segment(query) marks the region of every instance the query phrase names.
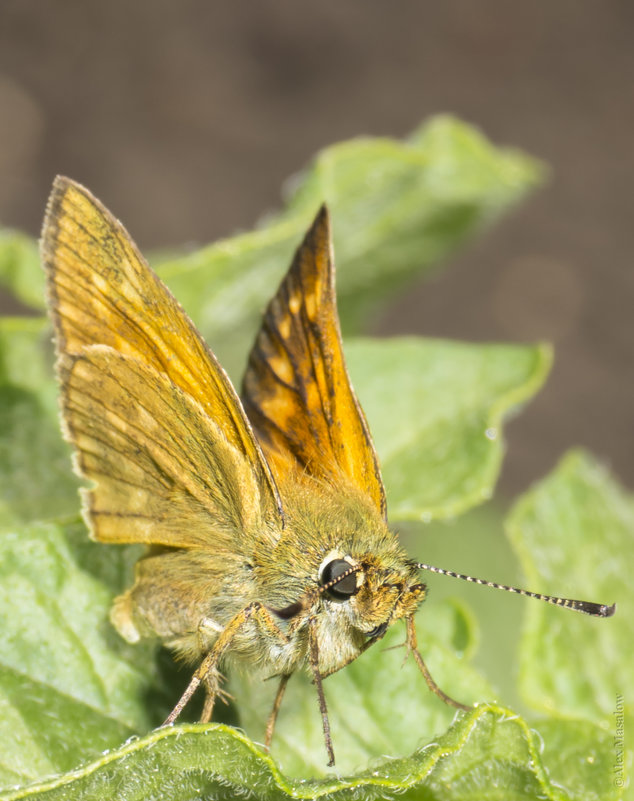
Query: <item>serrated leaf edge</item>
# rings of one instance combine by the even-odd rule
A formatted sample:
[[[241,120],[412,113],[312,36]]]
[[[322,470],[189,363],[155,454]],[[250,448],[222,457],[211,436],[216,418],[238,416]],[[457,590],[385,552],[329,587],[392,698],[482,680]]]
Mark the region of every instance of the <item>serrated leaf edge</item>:
[[[394,764],[393,760],[371,770],[349,778],[330,778],[315,780],[292,780],[282,774],[274,760],[240,730],[223,724],[188,724],[157,729],[145,737],[127,743],[97,760],[68,773],[43,782],[27,785],[0,795],[0,801],[16,801],[72,784],[76,780],[86,777],[107,765],[118,762],[162,740],[179,739],[186,735],[196,735],[220,732],[229,735],[249,750],[269,773],[276,788],[295,799],[315,799],[337,792],[368,786],[383,787],[395,790],[405,790],[423,781],[440,761],[459,752],[471,736],[481,718],[492,713],[499,718],[499,722],[513,722],[521,728],[530,753],[529,763],[534,775],[544,792],[544,798],[560,801],[567,797],[551,781],[540,757],[541,741],[539,737],[523,719],[511,710],[492,704],[482,704],[454,723],[443,737],[464,728],[456,742],[450,745],[431,743],[415,752],[412,757],[430,752],[420,764],[419,769],[411,773],[405,781],[396,781],[380,775],[379,771]]]

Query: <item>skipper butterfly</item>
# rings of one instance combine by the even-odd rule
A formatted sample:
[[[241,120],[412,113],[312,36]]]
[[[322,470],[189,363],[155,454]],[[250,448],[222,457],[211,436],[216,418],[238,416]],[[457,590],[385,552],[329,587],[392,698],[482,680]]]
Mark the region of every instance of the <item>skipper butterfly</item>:
[[[404,620],[408,647],[430,688],[451,705],[469,709],[442,692],[432,679],[417,648],[414,614],[427,593],[418,571],[427,569],[539,598],[597,616],[611,616],[614,607],[545,596],[433,568],[409,559],[388,527],[386,499],[375,448],[345,367],[335,296],[333,257],[328,210],[322,206],[295,255],[290,268],[267,309],[249,358],[240,399],[220,365],[177,301],[146,263],[122,225],[82,186],[59,176],[50,197],[42,237],[42,255],[47,278],[49,308],[54,325],[64,433],[74,449],[76,471],[92,484],[82,492],[84,516],[92,538],[105,543],[145,543],[148,553],[137,563],[135,584],[115,601],[110,618],[121,635],[131,643],[152,635],[199,667],[166,723],[173,723],[200,683],[207,693],[201,720],[209,721],[220,687],[222,664],[242,663],[266,676],[280,676],[279,688],[265,734],[268,747],[287,682],[295,671],[308,668],[316,686],[330,766],[335,763],[322,682],[381,639],[390,625]]]

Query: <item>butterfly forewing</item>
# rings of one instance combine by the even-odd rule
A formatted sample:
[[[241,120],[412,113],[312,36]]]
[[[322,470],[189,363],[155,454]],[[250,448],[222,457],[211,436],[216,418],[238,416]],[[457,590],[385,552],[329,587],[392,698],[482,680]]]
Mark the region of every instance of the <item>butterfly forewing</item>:
[[[323,207],[296,253],[291,268],[266,311],[261,329],[251,352],[243,386],[243,404],[265,453],[276,474],[297,468],[311,475],[336,482],[344,476],[370,497],[382,516],[386,514],[385,495],[377,459],[364,416],[351,386],[344,359],[336,305],[330,228],[327,210]]]
[[[148,432],[134,433],[132,425],[125,434],[114,425],[102,407],[103,419],[92,422],[94,437],[90,442],[77,434],[85,424],[81,414],[99,414],[99,400],[93,392],[95,354],[87,355],[93,345],[107,346],[99,357],[105,365],[108,353],[137,362],[146,379],[156,377],[166,398],[175,387],[181,392],[175,408],[195,407],[198,415],[206,416],[213,426],[201,434],[200,448],[217,449],[218,435],[249,467],[262,515],[269,523],[282,524],[281,504],[274,480],[231,383],[175,299],[147,265],[122,225],[86,190],[68,179],[57,177],[48,207],[42,237],[42,254],[48,282],[49,302],[55,327],[65,422],[69,438],[76,448],[82,473],[96,481],[96,488],[88,492],[97,502],[110,491],[109,486],[131,477],[118,472],[117,452],[124,446],[120,437],[127,436],[127,454],[131,459],[134,446],[141,454],[136,467],[148,477],[148,487],[160,476],[151,474],[154,461],[147,443],[134,438]],[[159,541],[138,533],[140,528],[122,523],[131,510],[121,509],[118,531],[91,517],[92,533],[99,539],[135,541]],[[92,363],[93,376],[90,381],[78,379],[79,374],[64,359],[69,356],[81,356]],[[142,379],[126,384],[130,407],[143,407],[146,395]],[[210,469],[207,490],[213,495],[224,491],[228,478]],[[165,489],[165,513],[173,489]],[[226,497],[241,503],[236,491]],[[170,432],[155,432],[158,438],[168,436]],[[240,518],[241,510],[235,509],[234,518]],[[117,391],[113,384],[107,392]]]

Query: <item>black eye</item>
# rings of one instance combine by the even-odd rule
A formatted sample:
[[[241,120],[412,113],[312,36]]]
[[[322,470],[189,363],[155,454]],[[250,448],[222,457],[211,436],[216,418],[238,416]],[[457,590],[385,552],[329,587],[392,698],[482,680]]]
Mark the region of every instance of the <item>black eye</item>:
[[[356,572],[348,572],[352,569],[352,565],[343,559],[334,559],[325,565],[320,578],[320,582],[322,586],[328,585],[335,580],[335,584],[327,589],[326,593],[331,599],[341,601],[346,600],[357,592]],[[343,576],[340,581],[336,581],[339,576]]]

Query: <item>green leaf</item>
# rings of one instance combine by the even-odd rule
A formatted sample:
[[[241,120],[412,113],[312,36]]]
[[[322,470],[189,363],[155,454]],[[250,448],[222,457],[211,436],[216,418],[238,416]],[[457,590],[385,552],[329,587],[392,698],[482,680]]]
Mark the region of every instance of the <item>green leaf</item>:
[[[359,331],[378,307],[419,274],[434,269],[456,249],[544,180],[545,170],[539,162],[519,152],[494,147],[476,129],[449,117],[434,117],[405,141],[382,138],[360,138],[333,145],[320,152],[308,170],[295,181],[296,189],[283,212],[268,218],[253,232],[223,240],[188,255],[173,258],[155,257],[155,267],[190,314],[226,368],[235,374],[243,362],[263,308],[272,295],[320,203],[328,202],[332,215],[338,271],[338,293],[341,318],[346,332]],[[43,276],[38,264],[36,243],[28,237],[12,232],[0,232],[0,283],[33,308],[44,308]]]
[[[83,540],[81,547],[75,549],[71,537],[74,527],[49,524],[33,524],[14,531],[5,531],[0,538],[2,589],[1,602],[4,644],[1,657],[2,668],[26,674],[60,692],[72,691],[74,698],[130,727],[147,725],[148,721],[137,700],[131,703],[130,698],[139,690],[139,676],[121,657],[121,653],[141,655],[143,650],[130,649],[113,631],[107,619],[112,593],[103,579],[105,564],[111,563],[111,571],[121,582],[123,573],[130,573],[129,548],[105,548],[89,541],[83,525],[76,526]],[[100,579],[81,568],[79,557],[85,549],[90,549],[93,563],[99,563]]]
[[[615,772],[615,751],[613,733],[585,720],[569,720],[541,719],[534,724],[544,742],[543,757],[545,766],[551,775],[557,777],[558,782],[567,789],[571,798],[587,801],[612,801],[622,797],[622,783],[618,781]]]
[[[319,203],[326,199],[331,205],[339,270],[339,306],[345,326],[358,329],[373,309],[421,270],[428,270],[541,180],[543,171],[536,161],[518,153],[495,148],[473,128],[445,116],[423,125],[409,140],[359,139],[332,146],[319,154],[289,203],[288,209],[254,232],[212,245],[198,252],[160,265],[160,272],[206,336],[226,369],[234,373],[245,357],[262,313]],[[0,320],[0,525],[71,514],[77,509],[76,480],[68,470],[69,450],[58,435],[56,393],[49,366],[52,357],[41,320]],[[484,441],[478,428],[486,418],[498,425],[500,415],[515,402],[509,396],[501,400],[498,411],[471,408],[472,421],[454,429],[441,429],[452,436],[436,442],[425,433],[415,408],[404,422],[430,452],[424,457],[414,443],[397,455],[380,422],[386,417],[361,386],[361,398],[375,424],[379,450],[386,450],[386,482],[392,496],[393,516],[405,517],[454,514],[486,496],[498,472],[501,446]],[[0,239],[0,280],[28,303],[41,307],[44,295],[35,242],[10,232]],[[439,486],[426,480],[423,494],[403,481],[415,465],[426,470],[442,459],[445,446],[457,450],[467,437],[471,454],[485,462],[473,476],[457,474],[473,465],[461,458]],[[546,356],[535,370],[535,389],[546,371]],[[423,379],[421,388],[432,394]],[[362,384],[366,374],[357,369]],[[446,496],[451,481],[453,497]],[[408,435],[404,425],[398,436]]]
[[[329,204],[333,223],[339,309],[344,333],[359,332],[375,310],[421,272],[428,272],[530,190],[543,181],[545,171],[537,161],[517,152],[494,148],[476,129],[449,117],[437,117],[424,125],[408,140],[359,138],[331,146],[318,154],[282,213],[267,219],[265,226],[156,267],[159,273],[186,308],[226,368],[235,375],[254,336],[260,314],[289,265],[291,257],[321,203]]]
[[[413,660],[407,658],[404,627],[394,626],[381,642],[345,668],[327,679],[324,684],[338,773],[350,773],[385,755],[392,758],[411,754],[425,740],[447,729],[457,712],[430,692]],[[445,604],[431,616],[427,614],[424,605],[417,617],[417,628],[425,660],[433,677],[445,692],[465,704],[494,699],[493,692],[484,679],[470,665],[465,655],[476,635],[475,622],[467,610],[457,605]],[[315,689],[308,675],[296,674],[289,682],[276,727],[272,754],[285,774],[298,776],[323,775],[326,761],[322,724]],[[231,677],[230,690],[238,705],[240,725],[256,741],[263,741],[266,721],[271,710],[278,682],[274,680],[263,683],[238,674]]]
[[[105,547],[89,542],[83,525],[63,528],[52,524],[36,524],[2,532],[0,536],[0,628],[3,640],[0,661],[0,785],[71,769],[87,758],[92,758],[106,747],[114,747],[133,732],[150,727],[144,695],[155,676],[151,648],[132,649],[115,634],[107,619],[112,595],[131,574],[131,564],[138,555],[138,549]],[[97,577],[82,567],[82,561],[96,565]]]
[[[389,504],[389,519],[424,519],[451,517],[491,497],[499,472],[503,454],[502,421],[509,413],[528,400],[543,384],[551,364],[551,350],[545,346],[501,345],[471,345],[462,343],[408,338],[399,338],[383,341],[353,341],[346,344],[346,352],[355,389],[368,418],[381,463]]]
[[[78,508],[77,481],[71,472],[70,449],[62,440],[59,428],[57,390],[50,366],[53,348],[47,347],[49,336],[45,321],[25,318],[0,318],[0,527],[17,522],[77,513]]]
[[[511,711],[482,703],[470,713],[456,713],[430,693],[411,659],[401,668],[405,649],[382,650],[400,642],[404,632],[392,629],[383,642],[325,682],[339,774],[325,776],[325,754],[314,688],[305,676],[293,676],[280,714],[272,758],[240,732],[225,726],[179,725],[118,746],[133,733],[146,734],[185,687],[187,672],[169,686],[153,645],[127,646],[108,624],[112,596],[130,584],[139,549],[90,543],[82,524],[23,523],[77,511],[76,486],[57,424],[57,391],[50,371],[51,353],[42,321],[0,321],[0,588],[0,786],[7,788],[1,799],[180,799],[205,796],[381,798],[395,794],[424,799],[617,799],[620,793],[613,776],[615,710],[630,716],[632,689],[626,654],[633,632],[624,570],[632,560],[633,504],[588,457],[569,457],[558,473],[519,504],[510,523],[532,586],[569,593],[594,599],[620,602],[616,618],[607,621],[578,618],[562,610],[532,607],[522,665],[525,696],[547,718],[536,722],[543,739]],[[355,140],[321,152],[284,211],[259,230],[162,264],[160,269],[226,366],[242,363],[263,306],[268,301],[317,205],[325,198],[331,206],[335,231],[341,313],[346,330],[359,329],[388,295],[443,259],[540,180],[540,167],[523,155],[497,150],[471,128],[449,118],[437,118],[402,143],[386,139]],[[345,342],[351,373],[373,430],[383,464],[392,518],[447,518],[489,497],[501,465],[503,419],[541,387],[551,361],[548,348],[402,340]],[[421,651],[440,687],[463,702],[490,701],[494,691],[470,663],[478,635],[472,615],[460,604],[449,601],[422,608],[417,620]],[[26,302],[40,306],[41,278],[32,241],[11,235],[0,239],[0,279]],[[274,683],[231,678],[238,717],[250,736],[261,740]]]
[[[160,699],[162,690],[153,658],[153,647],[128,646],[114,632],[107,619],[112,596],[130,583],[138,548],[110,547],[90,542],[82,525],[35,524],[4,533],[0,538],[0,622],[4,643],[0,659],[0,682],[3,713],[0,728],[0,753],[9,755],[0,761],[0,784],[29,780],[69,769],[106,748],[111,748],[134,731],[145,732],[151,725],[148,694]],[[383,652],[383,648],[402,641],[402,631],[392,631],[381,646],[326,682],[340,764],[351,767],[383,753],[408,754],[424,735],[444,730],[455,713],[429,692],[411,660],[401,671],[404,649]],[[464,610],[448,605],[433,617],[422,615],[420,633],[428,663],[446,689],[469,700],[491,697],[491,691],[460,654],[472,650],[473,622]],[[325,759],[314,689],[304,677],[294,677],[280,720],[276,746],[287,770],[323,774]],[[253,735],[260,737],[274,683],[258,681],[242,685],[238,698],[244,724]],[[386,729],[399,702],[402,721],[398,740],[386,736]],[[350,726],[350,720],[362,723],[361,727]]]
[[[475,345],[430,340],[398,339],[385,341],[351,340],[346,346],[352,378],[366,412],[382,463],[392,519],[450,517],[488,498],[498,477],[503,451],[501,428],[503,417],[534,394],[545,380],[552,356],[545,346]],[[57,418],[56,387],[47,367],[42,322],[32,320],[0,320],[0,456],[1,495],[5,522],[75,514],[78,508],[77,481],[70,472],[69,449],[60,437]]]
[[[563,800],[571,797],[550,780],[541,763],[539,740],[523,721],[503,708],[483,706],[462,717],[449,731],[407,758],[379,762],[355,776],[317,780],[291,780],[281,774],[274,762],[241,733],[221,725],[209,726],[191,725],[159,730],[63,777],[1,795],[2,801],[56,801],[124,799],[134,801],[155,799],[179,801],[196,797],[232,799],[245,794],[257,799],[326,798],[346,800],[390,797],[395,792],[405,799],[442,799],[446,801],[533,801],[537,798]]]
[[[44,386],[53,389],[52,372],[49,366],[52,355],[52,347],[47,355],[45,349],[50,335],[47,329],[47,323],[44,319],[0,317],[0,386],[11,385],[22,387],[25,391],[40,392]],[[43,399],[47,409],[55,407],[55,399],[46,395]]]
[[[518,502],[509,519],[508,532],[522,562],[528,585],[535,591],[607,603],[617,602],[617,613],[610,619],[595,619],[538,603],[530,603],[522,643],[520,683],[524,698],[533,708],[552,714],[582,716],[601,723],[614,718],[617,694],[623,697],[630,713],[634,702],[634,680],[630,645],[634,640],[634,604],[629,567],[634,563],[634,499],[615,483],[606,470],[589,456],[581,452],[573,452],[564,458],[555,471]]]
[[[0,229],[0,286],[7,288],[20,300],[28,306],[41,309],[44,303],[44,277],[39,262],[39,256],[37,242],[27,235],[7,229]]]
[[[150,648],[126,645],[112,632],[106,617],[112,595],[129,583],[137,548],[103,546],[88,541],[82,526],[34,525],[0,537],[0,621],[4,645],[0,660],[0,784],[8,789],[0,798],[65,799],[180,799],[204,792],[227,798],[248,790],[257,798],[313,797],[340,792],[341,797],[381,797],[391,789],[409,793],[411,798],[500,799],[499,788],[504,788],[504,798],[598,799],[619,797],[605,780],[614,754],[611,735],[582,720],[577,726],[540,723],[547,741],[544,756],[527,724],[511,713],[485,704],[467,714],[459,713],[455,724],[444,734],[454,712],[427,691],[411,660],[401,669],[404,650],[382,650],[400,641],[403,633],[394,628],[382,643],[326,682],[339,775],[356,768],[362,771],[347,777],[306,781],[309,776],[323,776],[325,756],[314,688],[301,676],[293,677],[280,715],[273,754],[281,762],[285,774],[248,738],[231,728],[183,725],[156,732],[101,757],[102,750],[113,748],[132,731],[148,731],[158,699],[159,712],[166,703]],[[464,655],[473,651],[474,623],[466,610],[447,603],[430,616],[423,605],[417,623],[422,651],[432,674],[446,691],[466,702],[492,697],[486,683],[469,665]],[[241,721],[251,736],[261,740],[268,699],[276,687],[259,682],[234,684]],[[9,791],[8,787],[68,770],[95,758],[96,762],[31,788]],[[289,772],[303,777],[292,781]]]
[[[623,490],[597,460],[578,450],[565,456],[555,471],[518,502],[508,522],[508,534],[519,555],[530,586],[536,591],[618,605],[612,619],[593,619],[537,603],[529,606],[520,655],[520,691],[529,706],[565,720],[554,720],[545,732],[559,748],[567,748],[572,759],[576,740],[566,734],[579,718],[598,723],[611,748],[603,761],[595,759],[594,764],[611,779],[604,786],[618,799],[634,760],[634,751],[625,733],[634,729],[634,674],[632,670],[631,644],[634,639],[634,603],[631,591],[631,566],[634,561],[634,498]],[[577,777],[590,768],[586,762],[577,759]]]

